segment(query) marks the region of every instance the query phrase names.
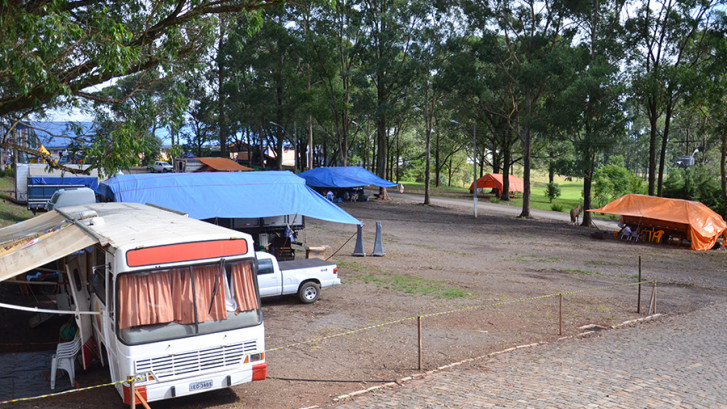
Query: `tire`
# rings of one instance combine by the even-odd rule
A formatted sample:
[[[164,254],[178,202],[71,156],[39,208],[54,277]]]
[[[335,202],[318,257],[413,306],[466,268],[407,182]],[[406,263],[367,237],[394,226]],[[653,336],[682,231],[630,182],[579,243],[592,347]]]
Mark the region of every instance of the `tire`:
[[[310,304],[316,302],[319,297],[320,293],[320,286],[314,282],[307,282],[302,284],[298,291],[298,297],[301,302],[305,304]]]

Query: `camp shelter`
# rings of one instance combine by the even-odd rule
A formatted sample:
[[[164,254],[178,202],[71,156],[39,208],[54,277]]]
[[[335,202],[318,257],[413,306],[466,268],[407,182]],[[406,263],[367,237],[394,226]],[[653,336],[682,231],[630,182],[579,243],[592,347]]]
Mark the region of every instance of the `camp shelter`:
[[[503,174],[489,173],[477,179],[477,188],[480,189],[491,188],[496,189],[500,194],[503,190]],[[515,175],[509,175],[509,192],[517,192],[521,193],[524,192],[524,181]],[[469,188],[470,192],[473,190],[473,184],[471,184]]]
[[[303,178],[308,186],[320,188],[322,187],[331,188],[349,188],[373,185],[386,188],[395,186],[397,184],[381,178],[371,172],[361,167],[319,167],[303,172],[298,175]]]
[[[707,250],[712,248],[720,235],[724,234],[727,229],[727,224],[722,217],[700,202],[633,194],[628,194],[615,200],[600,208],[587,210],[590,212],[622,215],[624,223],[643,229],[648,228],[660,229],[671,235],[681,235],[691,241],[691,248],[695,250]]]
[[[191,217],[201,220],[219,218],[260,218],[293,214],[297,214],[322,220],[350,224],[361,224],[361,222],[308,187],[303,179],[288,171],[249,171],[247,172],[205,172],[119,175],[100,184],[98,193],[110,201],[152,204],[186,213]]]

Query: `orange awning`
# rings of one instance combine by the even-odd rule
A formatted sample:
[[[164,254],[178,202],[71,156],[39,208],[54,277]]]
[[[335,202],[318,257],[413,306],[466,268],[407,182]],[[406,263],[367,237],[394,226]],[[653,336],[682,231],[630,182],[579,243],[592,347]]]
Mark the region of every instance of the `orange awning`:
[[[224,158],[213,158],[209,157],[207,158],[198,158],[198,160],[207,166],[217,171],[249,171],[254,169],[247,167],[243,166],[234,161],[230,159]]]
[[[699,250],[707,250],[712,248],[720,235],[724,234],[727,229],[727,224],[721,216],[700,202],[633,194],[628,194],[598,209],[588,209],[589,212],[613,214],[644,220],[644,224],[654,224],[650,221],[664,221],[667,225],[683,226],[691,243],[692,249]]]
[[[490,173],[480,177],[477,181],[477,189],[490,188],[498,189],[501,193],[503,189],[503,175],[501,174]],[[524,192],[524,181],[515,175],[509,175],[509,192]],[[472,183],[469,188],[471,192],[473,188],[473,184]]]

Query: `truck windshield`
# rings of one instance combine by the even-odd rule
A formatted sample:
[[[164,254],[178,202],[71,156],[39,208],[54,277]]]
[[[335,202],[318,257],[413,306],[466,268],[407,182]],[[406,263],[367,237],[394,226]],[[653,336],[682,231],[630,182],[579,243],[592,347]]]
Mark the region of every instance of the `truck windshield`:
[[[235,329],[259,324],[262,318],[253,271],[254,267],[252,259],[234,262],[199,265],[130,273],[119,276],[117,289],[118,333],[120,339],[127,344],[140,344]]]

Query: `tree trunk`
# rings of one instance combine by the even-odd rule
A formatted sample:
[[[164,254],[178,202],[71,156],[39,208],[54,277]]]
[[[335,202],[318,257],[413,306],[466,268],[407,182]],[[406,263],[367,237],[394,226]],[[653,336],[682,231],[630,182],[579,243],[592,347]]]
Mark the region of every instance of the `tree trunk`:
[[[509,163],[511,159],[511,153],[509,145],[503,145],[503,170],[501,174],[503,175],[503,192],[500,192],[500,200],[505,202],[509,201]]]
[[[585,210],[592,208],[592,181],[595,165],[595,154],[588,153],[586,156],[589,160],[589,166],[584,175],[584,189],[583,193],[584,199],[584,203],[581,210],[582,220],[581,226],[590,227],[592,224],[592,214]]]
[[[655,192],[656,172],[656,153],[657,131],[657,123],[656,100],[650,100],[648,109],[649,111],[650,132],[649,153],[648,187],[648,195],[653,196]]]
[[[722,200],[724,208],[723,213],[723,218],[727,221],[727,168],[726,164],[727,160],[727,130],[725,130],[722,135],[721,141],[720,168],[721,183],[722,195]]]
[[[225,78],[225,68],[223,59],[224,53],[221,51],[224,43],[224,19],[220,18],[218,49],[218,100],[219,120],[218,124],[219,128],[219,137],[221,157],[228,157],[227,152],[227,143],[228,135],[227,131],[225,104],[223,90]]]
[[[441,184],[441,167],[444,165],[440,163],[440,137],[439,128],[437,125],[435,132],[436,137],[435,138],[435,186],[440,188]]]
[[[427,86],[425,93],[424,115],[425,119],[425,182],[424,205],[430,205],[430,156],[431,134],[431,123],[432,125],[431,113],[429,109],[429,103],[428,99],[429,95],[429,87]]]
[[[532,105],[533,103],[530,89],[525,91],[526,116],[526,123],[524,124],[525,128],[522,133],[523,151],[523,158],[524,172],[523,177],[524,187],[522,209],[522,213],[517,217],[526,218],[531,218],[529,205],[530,201],[530,179],[531,157],[531,132],[529,124],[530,118],[532,114]]]
[[[671,96],[666,107],[665,116],[665,121],[662,139],[658,176],[657,192],[657,196],[662,197],[663,181],[663,177],[666,158],[666,151],[668,138],[670,129],[670,125],[672,114],[673,104]]]
[[[377,175],[385,179],[386,179],[386,170],[387,148],[387,140],[386,117],[382,112],[377,119],[377,152],[376,165]],[[379,198],[385,200],[389,199],[386,188],[380,187],[379,190]]]

